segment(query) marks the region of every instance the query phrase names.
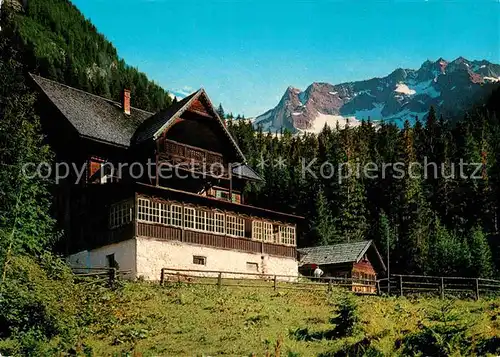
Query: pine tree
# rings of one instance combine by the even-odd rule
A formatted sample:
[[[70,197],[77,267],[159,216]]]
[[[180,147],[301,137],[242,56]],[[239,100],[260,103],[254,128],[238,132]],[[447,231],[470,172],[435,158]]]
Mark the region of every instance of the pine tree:
[[[3,274],[13,255],[26,253],[35,254],[41,252],[53,242],[54,232],[54,222],[50,215],[50,198],[47,181],[27,170],[27,165],[33,168],[42,163],[50,165],[52,156],[48,147],[43,142],[38,119],[34,111],[35,97],[24,84],[23,69],[17,58],[17,53],[5,34],[12,29],[6,24],[2,23],[2,32],[3,36],[0,40],[0,77],[2,81],[0,88],[0,239],[0,261]]]
[[[493,270],[492,257],[491,250],[489,246],[487,238],[480,226],[476,226],[469,232],[468,239],[468,244],[471,256],[471,262],[470,266],[471,276],[476,277],[488,278],[492,276]]]
[[[316,196],[316,208],[315,217],[312,221],[311,228],[311,233],[316,245],[328,245],[333,244],[341,242],[335,228],[334,221],[325,196],[323,190],[319,190]]]
[[[467,244],[456,235],[449,232],[441,223],[439,218],[435,217],[430,233],[431,248],[429,256],[427,273],[431,275],[446,276],[465,276],[470,275],[469,269],[471,258]]]
[[[221,103],[220,103],[217,109],[217,113],[219,117],[223,120],[225,119],[225,113]]]

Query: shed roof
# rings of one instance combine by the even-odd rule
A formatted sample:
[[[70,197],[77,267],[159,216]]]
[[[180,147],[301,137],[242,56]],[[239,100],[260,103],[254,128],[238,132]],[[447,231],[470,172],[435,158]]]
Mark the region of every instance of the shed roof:
[[[30,74],[33,79],[43,92],[74,127],[81,136],[99,140],[118,145],[128,147],[136,130],[145,120],[154,114],[137,108],[132,107],[130,115],[125,114],[120,103],[50,80],[33,74]]]
[[[264,181],[252,168],[245,164],[239,164],[234,167],[233,166],[232,173],[233,175],[239,178],[251,180],[256,181]]]
[[[321,265],[349,263],[356,263],[360,261],[370,248],[373,248],[378,259],[382,269],[385,270],[385,265],[372,240],[367,241],[363,241],[348,243],[344,243],[332,245],[302,248],[297,250],[300,254],[300,265],[313,264]]]

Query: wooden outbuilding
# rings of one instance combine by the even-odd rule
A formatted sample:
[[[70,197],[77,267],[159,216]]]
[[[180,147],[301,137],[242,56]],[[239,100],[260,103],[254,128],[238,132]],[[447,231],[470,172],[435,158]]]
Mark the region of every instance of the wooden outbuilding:
[[[345,278],[345,283],[352,283],[352,290],[358,292],[376,292],[376,282],[377,276],[384,275],[386,271],[386,266],[374,243],[370,240],[324,246],[310,247],[298,249],[299,259],[299,272],[303,275],[308,276],[312,276],[314,270],[318,265],[324,273],[323,277]]]

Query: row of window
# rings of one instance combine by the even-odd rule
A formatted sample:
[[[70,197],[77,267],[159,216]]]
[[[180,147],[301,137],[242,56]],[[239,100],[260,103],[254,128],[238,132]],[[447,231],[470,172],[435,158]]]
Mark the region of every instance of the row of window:
[[[110,210],[109,223],[110,228],[113,228],[121,226],[131,222],[133,217],[133,201],[125,201],[111,206]]]
[[[236,215],[226,214],[221,212],[207,211],[202,210],[191,207],[184,207],[177,204],[163,203],[145,198],[138,198],[137,205],[137,219],[142,222],[149,223],[155,223],[177,227],[182,227],[186,229],[223,235],[224,234],[237,237],[246,237],[245,223],[245,219]],[[253,220],[251,230],[248,235],[253,239],[261,241],[279,244],[294,245],[296,241],[295,232],[295,227],[289,226],[274,225],[265,221]],[[133,206],[132,201],[125,201],[111,206],[110,213],[110,227],[114,228],[132,221],[133,213]]]

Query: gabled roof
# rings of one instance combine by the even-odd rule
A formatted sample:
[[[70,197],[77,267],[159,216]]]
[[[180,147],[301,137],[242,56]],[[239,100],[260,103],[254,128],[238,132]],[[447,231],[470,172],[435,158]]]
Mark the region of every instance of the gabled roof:
[[[375,255],[380,262],[373,262],[381,265],[382,270],[386,269],[383,260],[375,246],[372,240],[367,241],[363,241],[348,243],[344,243],[325,246],[311,247],[298,249],[300,256],[300,265],[313,264],[321,265],[351,263],[358,263],[368,251],[370,248],[374,248]]]
[[[204,89],[200,89],[197,91],[166,109],[157,113],[145,121],[137,130],[136,134],[134,135],[133,142],[137,144],[151,139],[155,139],[166,129],[175,123],[178,118],[187,110],[188,110],[193,102],[200,98],[204,99],[207,104],[208,108],[221,127],[223,131],[233,145],[242,161],[246,161],[245,157],[232,136],[227,129],[222,120],[218,115]]]
[[[123,111],[121,104],[99,96],[32,74],[30,74],[34,81],[57,108],[67,119],[73,126],[81,136],[121,146],[128,147],[135,132],[141,123],[154,114],[152,113],[132,107],[130,115],[126,115]]]

